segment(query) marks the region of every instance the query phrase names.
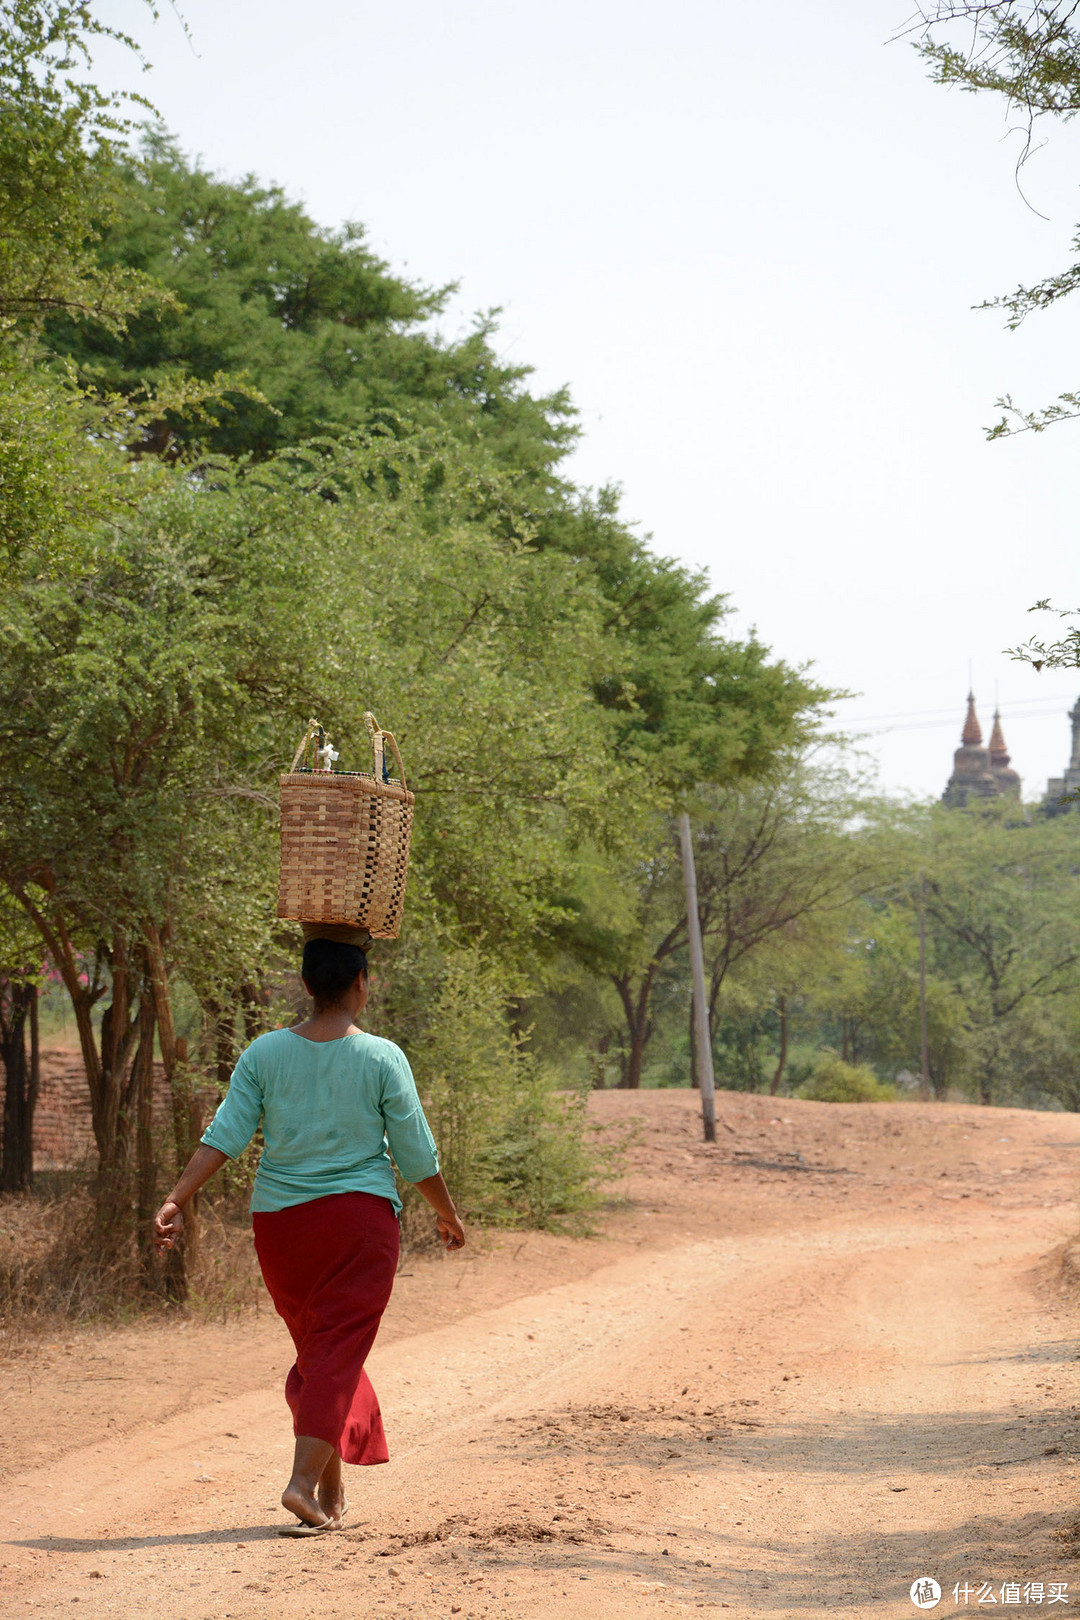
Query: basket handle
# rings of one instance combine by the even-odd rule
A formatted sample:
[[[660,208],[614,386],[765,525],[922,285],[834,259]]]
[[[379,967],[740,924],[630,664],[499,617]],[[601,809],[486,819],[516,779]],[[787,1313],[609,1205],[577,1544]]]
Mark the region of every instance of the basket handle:
[[[389,780],[384,761],[384,745],[389,743],[399,771],[402,788],[407,789],[404,767],[398,746],[393,734],[382,730],[373,714],[368,710],[363,717],[372,743],[374,758],[376,779],[382,783]]]
[[[290,774],[295,773],[306,753],[309,744],[313,738],[317,738],[324,731],[319,720],[311,719],[290,768]]]

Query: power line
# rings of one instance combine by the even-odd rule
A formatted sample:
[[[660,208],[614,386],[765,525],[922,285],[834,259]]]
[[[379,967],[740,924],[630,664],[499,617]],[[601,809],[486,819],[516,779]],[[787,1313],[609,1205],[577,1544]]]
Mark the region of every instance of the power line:
[[[890,734],[894,732],[913,730],[948,729],[955,726],[955,715],[948,719],[913,721],[900,724],[887,725],[883,723],[879,726],[853,732],[856,735]],[[1012,720],[1058,716],[1063,712],[1056,708],[1042,709],[1019,715],[1012,715]],[[856,724],[852,721],[846,729],[850,729]],[[868,723],[862,722],[864,729]]]
[[[869,716],[854,716],[846,723],[850,725],[864,725],[878,722],[912,720],[935,716],[947,717],[945,723],[957,722],[958,710],[955,704],[949,707],[915,711],[897,711]],[[1044,705],[1050,703],[1072,704],[1075,700],[1075,691],[1065,694],[1040,694],[1038,698],[1007,701],[999,706],[1002,712],[1029,708],[1033,704]],[[1041,706],[1034,714],[1040,715],[1059,712]],[[1029,717],[1022,714],[1017,718]]]

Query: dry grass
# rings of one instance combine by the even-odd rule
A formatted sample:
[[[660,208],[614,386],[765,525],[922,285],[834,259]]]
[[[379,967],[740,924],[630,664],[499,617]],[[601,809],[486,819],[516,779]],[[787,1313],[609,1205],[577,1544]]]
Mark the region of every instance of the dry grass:
[[[103,1234],[95,1230],[93,1198],[87,1181],[68,1180],[66,1186],[53,1178],[51,1184],[31,1195],[6,1195],[0,1198],[0,1327],[9,1346],[17,1339],[55,1330],[62,1323],[114,1322],[183,1309],[187,1314],[215,1318],[258,1307],[265,1295],[251,1243],[249,1218],[226,1202],[205,1206],[200,1223],[200,1244],[188,1301],[180,1308],[164,1294],[162,1265],[140,1252],[130,1227]]]
[[[123,1316],[136,1282],[132,1257],[91,1242],[87,1235],[93,1227],[93,1202],[85,1186],[56,1184],[55,1178],[48,1190],[32,1195],[5,1195],[0,1201],[0,1320],[7,1335],[47,1330],[59,1320],[76,1321]]]
[[[187,1300],[181,1307],[164,1295],[162,1266],[140,1255],[131,1231],[103,1241],[94,1229],[94,1204],[87,1175],[53,1175],[39,1178],[40,1186],[30,1195],[0,1195],[0,1339],[7,1350],[71,1323],[122,1322],[182,1311],[187,1317],[217,1321],[270,1306],[252,1244],[247,1188],[230,1189],[212,1201],[204,1198],[200,1212],[198,1251]],[[417,1201],[402,1212],[402,1254],[434,1249],[438,1243],[430,1210]]]
[[[200,1215],[198,1256],[191,1282],[191,1293],[185,1309],[192,1315],[205,1319],[221,1320],[268,1305],[268,1298],[255,1255],[251,1232],[251,1220],[245,1204],[229,1200],[203,1204]]]

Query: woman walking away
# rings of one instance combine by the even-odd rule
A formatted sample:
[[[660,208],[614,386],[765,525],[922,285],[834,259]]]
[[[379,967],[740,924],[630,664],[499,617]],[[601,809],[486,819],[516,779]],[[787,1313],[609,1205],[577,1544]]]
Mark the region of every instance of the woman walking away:
[[[293,1471],[281,1501],[300,1522],[279,1533],[301,1537],[340,1529],[346,1508],[341,1465],[386,1463],[388,1454],[378,1400],[363,1367],[392,1290],[397,1261],[399,1200],[390,1156],[436,1212],[438,1231],[447,1250],[462,1248],[465,1232],[438,1166],[437,1153],[405,1055],[393,1043],[362,1032],[354,1022],[369,997],[367,956],[356,944],[311,937],[304,946],[302,977],[315,1006],[313,1016],[296,1026],[264,1034],[241,1054],[226,1096],[175,1187],[154,1219],[157,1248],[172,1248],[183,1228],[183,1210],[194,1193],[227,1161],[243,1152],[261,1123],[264,1141],[251,1204],[256,1252],[268,1290],[297,1347],[285,1390],[296,1436]]]

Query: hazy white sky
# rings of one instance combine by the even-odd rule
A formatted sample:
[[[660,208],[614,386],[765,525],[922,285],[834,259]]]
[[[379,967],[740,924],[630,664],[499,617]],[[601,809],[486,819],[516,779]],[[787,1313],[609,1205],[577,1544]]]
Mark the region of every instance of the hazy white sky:
[[[219,171],[276,179],[327,225],[357,218],[392,266],[428,283],[461,282],[451,329],[479,309],[502,305],[501,351],[535,367],[538,388],[570,384],[586,431],[571,472],[582,483],[620,482],[626,511],[661,551],[707,569],[715,588],[731,597],[734,630],[755,628],[780,657],[811,664],[820,681],[860,694],[839,709],[848,723],[871,719],[884,786],[921,795],[941,792],[959,739],[970,658],[985,731],[999,688],[1008,741],[1030,796],[1064,768],[1080,672],[1037,675],[1001,653],[1035,628],[1025,609],[1039,597],[1080,604],[1080,554],[1075,543],[1080,424],[988,445],[982,433],[1002,392],[1033,406],[1080,387],[1080,295],[1013,334],[973,304],[1064,265],[1080,210],[1080,127],[1047,127],[1050,143],[1025,169],[1026,204],[1013,181],[1018,144],[998,103],[932,87],[909,44],[889,42],[907,18],[907,0],[666,0],[382,0],[182,0],[191,43],[168,10],[155,28],[135,0],[115,0],[101,9],[143,39],[154,70],[140,82],[186,147]],[[118,55],[107,67],[121,83],[134,77]]]

